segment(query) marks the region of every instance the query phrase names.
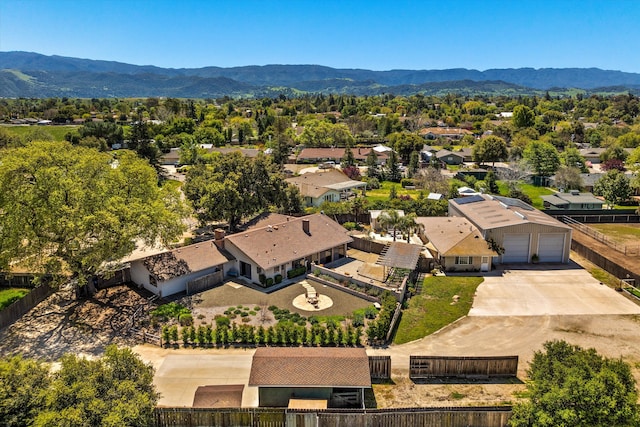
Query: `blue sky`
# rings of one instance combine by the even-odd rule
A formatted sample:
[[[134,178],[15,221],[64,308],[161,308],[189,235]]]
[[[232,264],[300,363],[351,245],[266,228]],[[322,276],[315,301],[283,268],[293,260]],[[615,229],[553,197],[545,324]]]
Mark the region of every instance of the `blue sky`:
[[[591,67],[640,73],[640,0],[491,0],[414,0],[325,0],[321,1],[289,0],[176,0],[172,1],[112,0],[0,0],[0,51],[29,51],[45,54],[118,61],[132,64],[179,68],[281,64],[316,64],[339,68],[361,68],[374,70],[467,68],[476,69],[533,67],[538,68]]]

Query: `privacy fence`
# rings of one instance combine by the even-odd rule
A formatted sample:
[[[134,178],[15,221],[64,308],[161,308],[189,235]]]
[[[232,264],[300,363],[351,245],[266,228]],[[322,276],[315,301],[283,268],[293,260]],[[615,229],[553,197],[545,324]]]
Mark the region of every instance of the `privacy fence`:
[[[423,380],[446,377],[451,378],[482,378],[513,377],[517,377],[518,356],[473,357],[439,356],[410,356],[410,371],[409,375],[412,380]]]
[[[615,250],[627,256],[640,257],[640,245],[626,245],[616,242],[606,235],[584,224],[579,222],[572,218],[567,216],[560,217],[561,221],[569,225],[579,231],[589,236]]]
[[[402,427],[406,426],[417,427],[501,427],[506,426],[513,410],[508,405],[499,407],[484,407],[414,408],[379,410],[342,410],[310,411],[290,410],[283,408],[221,409],[173,408],[156,408],[155,413],[155,423],[152,427],[203,427],[213,426],[226,427],[230,426],[239,427]]]
[[[17,321],[21,317],[51,294],[53,290],[48,284],[43,284],[34,288],[27,294],[7,307],[0,311],[0,329],[10,325]]]

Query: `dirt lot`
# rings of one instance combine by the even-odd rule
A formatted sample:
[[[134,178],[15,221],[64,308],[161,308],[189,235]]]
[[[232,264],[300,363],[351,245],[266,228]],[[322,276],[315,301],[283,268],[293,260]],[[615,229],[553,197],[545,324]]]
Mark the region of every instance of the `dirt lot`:
[[[604,234],[609,238],[618,243],[625,245],[629,245],[638,246],[640,239],[640,224],[634,223],[630,223],[626,224],[588,224],[588,226]]]

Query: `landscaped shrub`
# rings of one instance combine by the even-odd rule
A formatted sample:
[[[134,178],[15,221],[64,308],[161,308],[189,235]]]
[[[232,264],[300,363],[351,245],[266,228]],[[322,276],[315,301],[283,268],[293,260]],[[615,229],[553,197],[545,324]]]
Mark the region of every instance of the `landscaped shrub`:
[[[378,312],[378,310],[373,306],[369,306],[365,308],[364,315],[367,319],[373,319],[377,316]]]
[[[228,328],[230,325],[230,319],[227,317],[219,315],[215,316],[216,327],[219,328]]]
[[[401,180],[401,184],[402,188],[406,188],[408,186],[416,186],[416,181],[413,179],[408,178],[404,178]]]
[[[161,320],[165,321],[171,318],[178,318],[182,314],[191,314],[191,311],[187,308],[178,303],[172,302],[173,303],[164,304],[158,307],[150,312],[151,316]]]
[[[179,319],[178,319],[181,326],[189,326],[193,324],[193,318],[191,314],[189,313],[182,313],[184,314],[180,314]]]
[[[259,274],[259,282],[263,285],[264,285],[266,281],[266,277],[263,273]]]
[[[278,284],[282,282],[283,276],[280,274],[276,274],[274,277],[275,284]],[[258,309],[259,311],[259,308]]]
[[[183,347],[186,347],[189,343],[190,334],[189,333],[189,328],[191,327],[183,327],[181,330],[181,336],[183,344]]]
[[[178,340],[178,329],[177,325],[173,325],[169,328],[170,338],[173,342],[177,342]]]
[[[359,313],[355,313],[353,317],[352,322],[353,326],[357,327],[360,326],[364,326],[364,315]]]
[[[270,277],[266,279],[266,286],[269,287],[273,285],[274,281],[274,279]]]
[[[288,279],[291,279],[295,277],[299,276],[305,273],[306,272],[306,268],[305,266],[301,266],[287,271],[287,275]]]
[[[346,229],[346,230],[351,231],[357,228],[357,224],[354,222],[346,222],[341,225]]]

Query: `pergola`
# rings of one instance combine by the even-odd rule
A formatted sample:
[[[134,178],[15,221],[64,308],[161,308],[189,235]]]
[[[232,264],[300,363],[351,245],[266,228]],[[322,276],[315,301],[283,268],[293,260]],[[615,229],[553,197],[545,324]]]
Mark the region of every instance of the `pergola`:
[[[376,263],[385,267],[385,277],[387,268],[397,268],[406,269],[412,271],[416,269],[420,255],[423,250],[422,246],[401,242],[392,242],[383,249]]]

